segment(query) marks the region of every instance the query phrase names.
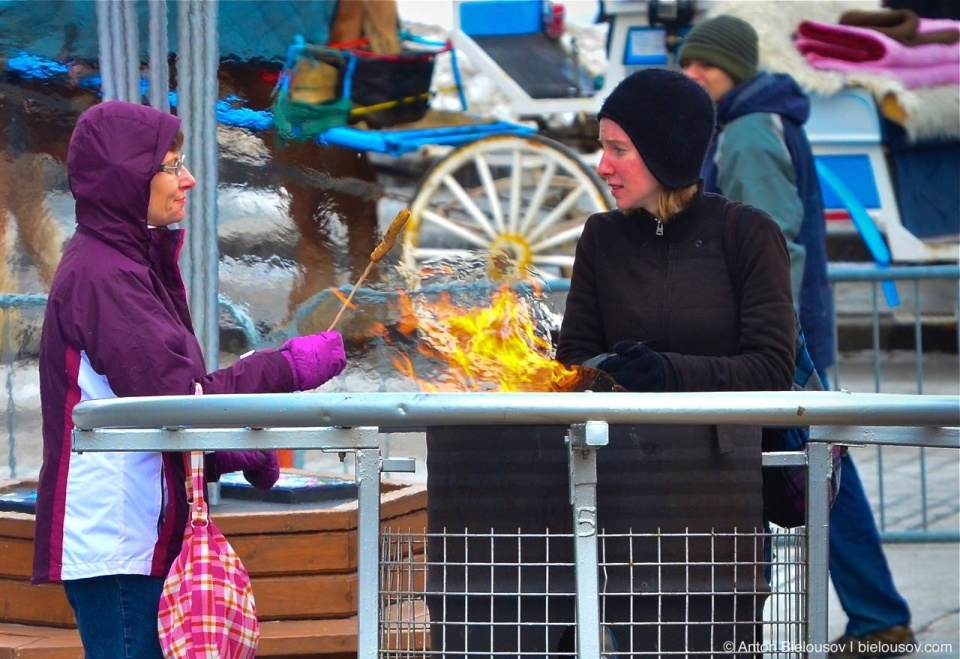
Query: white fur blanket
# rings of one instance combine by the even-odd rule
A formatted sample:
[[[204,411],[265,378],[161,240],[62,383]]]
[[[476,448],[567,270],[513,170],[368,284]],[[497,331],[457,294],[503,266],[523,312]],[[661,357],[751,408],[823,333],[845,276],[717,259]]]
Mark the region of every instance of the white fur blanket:
[[[752,24],[760,36],[760,65],[767,70],[790,73],[805,90],[824,95],[835,93],[845,86],[858,86],[871,91],[879,104],[885,102],[889,108],[892,99],[902,115],[886,112],[887,116],[901,123],[912,140],[960,138],[960,86],[955,84],[909,89],[900,81],[893,77],[864,72],[839,72],[818,70],[810,65],[796,47],[794,37],[801,20],[836,23],[845,11],[856,9],[878,11],[883,9],[879,0],[719,0],[707,3],[706,17],[724,14],[737,16]]]

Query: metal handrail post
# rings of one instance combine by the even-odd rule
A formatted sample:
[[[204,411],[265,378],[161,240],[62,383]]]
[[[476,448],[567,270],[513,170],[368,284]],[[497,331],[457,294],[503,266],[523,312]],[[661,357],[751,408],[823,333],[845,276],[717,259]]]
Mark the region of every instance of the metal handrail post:
[[[570,501],[572,508],[574,536],[577,627],[576,641],[577,655],[580,659],[592,659],[600,656],[600,614],[598,572],[597,525],[597,448],[609,444],[609,425],[603,421],[588,421],[584,423],[571,425],[567,438],[570,493]]]
[[[807,623],[806,638],[810,659],[826,659],[827,653],[829,590],[829,549],[828,545],[829,523],[829,492],[832,473],[831,445],[826,443],[810,442],[807,447],[807,467],[808,494],[806,518],[807,536],[807,582],[806,615]]]
[[[379,535],[380,513],[380,472],[379,427],[362,427],[353,429],[359,436],[359,446],[372,447],[355,450],[355,468],[358,487],[358,657],[376,657],[378,652],[379,612],[378,600],[379,594]]]

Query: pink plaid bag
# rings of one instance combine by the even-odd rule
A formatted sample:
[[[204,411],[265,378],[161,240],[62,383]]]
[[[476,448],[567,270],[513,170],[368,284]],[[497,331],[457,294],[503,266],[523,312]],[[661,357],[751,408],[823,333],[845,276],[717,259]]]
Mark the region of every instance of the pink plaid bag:
[[[255,603],[249,576],[233,548],[211,520],[204,498],[203,477],[203,452],[193,452],[190,459],[185,458],[192,496],[191,517],[186,527],[182,549],[166,578],[160,602],[158,626],[164,657],[171,659],[194,659],[213,657],[224,659],[245,659],[255,657],[260,635]]]

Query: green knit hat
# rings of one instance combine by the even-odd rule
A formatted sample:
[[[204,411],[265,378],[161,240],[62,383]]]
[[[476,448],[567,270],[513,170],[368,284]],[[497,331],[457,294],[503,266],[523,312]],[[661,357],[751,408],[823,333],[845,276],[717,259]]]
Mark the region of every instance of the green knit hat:
[[[726,72],[738,83],[753,77],[757,73],[759,60],[758,51],[758,35],[750,24],[739,18],[727,15],[720,15],[695,25],[684,39],[678,54],[679,63],[682,68],[692,60],[701,60]]]

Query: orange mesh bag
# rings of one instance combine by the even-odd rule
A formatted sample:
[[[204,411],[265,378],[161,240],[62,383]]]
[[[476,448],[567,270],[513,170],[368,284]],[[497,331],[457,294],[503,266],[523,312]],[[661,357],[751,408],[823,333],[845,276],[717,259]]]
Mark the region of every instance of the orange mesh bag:
[[[260,635],[255,603],[249,575],[232,547],[209,517],[209,510],[204,499],[203,476],[203,452],[193,452],[190,459],[185,458],[192,493],[191,516],[186,528],[181,552],[172,566],[166,579],[160,601],[158,627],[163,656],[169,659],[194,659],[213,657],[224,659],[243,659],[255,657]]]

